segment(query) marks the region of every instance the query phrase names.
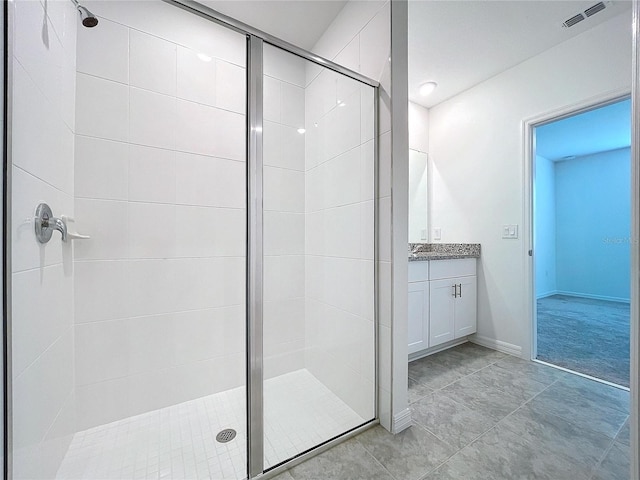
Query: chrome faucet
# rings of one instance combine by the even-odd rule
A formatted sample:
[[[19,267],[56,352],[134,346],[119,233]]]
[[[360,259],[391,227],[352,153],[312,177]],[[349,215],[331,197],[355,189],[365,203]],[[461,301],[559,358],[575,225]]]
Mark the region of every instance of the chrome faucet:
[[[36,209],[35,228],[36,237],[40,243],[47,243],[51,238],[54,230],[60,231],[63,243],[71,239],[87,239],[91,237],[87,236],[68,232],[67,222],[73,222],[73,219],[63,215],[61,218],[53,217],[51,208],[45,203],[40,203]]]

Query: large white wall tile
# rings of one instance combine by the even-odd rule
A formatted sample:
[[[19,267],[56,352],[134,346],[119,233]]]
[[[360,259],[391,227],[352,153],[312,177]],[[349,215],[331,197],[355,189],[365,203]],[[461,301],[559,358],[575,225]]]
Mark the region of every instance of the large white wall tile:
[[[168,204],[138,203],[129,203],[129,254],[131,258],[173,258],[176,254],[176,237],[173,230],[176,222],[176,206]]]
[[[128,141],[129,121],[129,94],[127,86],[118,83],[80,73],[77,77],[76,120],[76,133],[89,136],[121,141]]]
[[[243,160],[245,156],[245,119],[243,115],[182,100],[178,100],[178,119],[176,135],[176,149],[180,151],[213,156],[237,160]]]
[[[183,99],[212,106],[216,105],[216,60],[211,57],[190,49],[178,45],[177,50],[177,96]]]
[[[129,201],[175,203],[176,199],[176,152],[169,150],[135,145],[131,145],[129,151],[130,155],[129,168]]]
[[[264,209],[273,211],[303,213],[305,212],[305,195],[304,191],[305,187],[304,173],[299,171],[273,167],[265,166],[264,170],[263,189],[263,195]]]
[[[126,143],[76,135],[75,142],[74,185],[75,197],[80,197],[102,199],[125,200],[128,198],[129,154],[129,145]]]
[[[264,251],[265,255],[300,255],[304,253],[304,241],[305,235],[304,228],[305,218],[304,214],[266,211],[264,214]]]
[[[265,45],[264,50],[264,73],[269,76],[297,86],[303,88],[305,87],[305,68],[307,61],[297,56],[276,47],[269,45]]]
[[[176,156],[176,199],[178,204],[240,208],[244,208],[246,204],[246,166],[244,162],[178,152]]]
[[[176,98],[133,87],[129,89],[130,101],[129,113],[130,117],[130,141],[136,144],[171,149],[175,148],[176,142]]]
[[[361,155],[360,148],[356,147],[330,160],[324,164],[323,172],[325,177],[323,183],[326,189],[325,196],[326,200],[325,207],[331,207],[341,206],[358,202],[361,198],[360,189],[353,185],[361,185]]]
[[[73,185],[73,133],[65,123],[50,101],[43,95],[31,79],[27,71],[18,63],[14,62],[13,116],[12,121],[12,157],[13,163],[20,166],[27,171],[57,188],[68,193],[72,193]]]
[[[75,202],[75,223],[74,227],[79,233],[90,236],[90,239],[74,241],[74,254],[76,260],[111,260],[128,258],[128,244],[129,234],[128,207],[126,202],[120,201],[85,199],[78,198]]]
[[[376,79],[380,78],[384,69],[389,62],[391,41],[390,40],[391,31],[390,33],[391,24],[390,17],[391,13],[390,8],[383,8],[378,13],[366,26],[360,33],[360,41],[361,45],[360,54],[360,72],[364,75],[370,78]]]
[[[127,331],[127,319],[123,319],[80,324],[75,326],[76,384],[80,386],[93,383],[125,376],[129,370],[129,355]]]
[[[305,257],[301,255],[277,255],[277,256],[264,256],[264,297],[266,302],[274,302],[294,298],[303,298],[305,295]]]
[[[12,372],[14,378],[18,376],[48,348],[71,326],[73,319],[73,279],[70,273],[65,273],[62,265],[53,266],[14,274],[12,278],[12,342],[17,348],[13,349]]]
[[[283,82],[281,83],[281,123],[288,126],[298,128],[305,128],[305,118],[304,111],[305,97],[303,88]]]
[[[176,256],[183,257],[239,256],[246,255],[246,211],[242,209],[220,208],[189,206],[176,206],[175,230],[176,244]]]
[[[101,17],[100,27],[91,29],[83,28],[78,28],[77,71],[99,77],[127,84],[129,80],[129,28]]]
[[[281,100],[282,96],[281,91],[281,86],[282,82],[272,77],[265,75],[263,79],[263,114],[264,120],[267,120],[275,122],[281,122]]]
[[[129,291],[128,285],[127,262],[123,261],[84,261],[75,263],[74,270],[74,288],[75,324],[121,318],[126,317],[129,313],[127,302]]]
[[[244,115],[246,110],[246,69],[221,60],[216,60],[216,106],[222,109],[233,111]]]
[[[176,47],[175,43],[131,29],[129,35],[129,61],[130,85],[168,95],[176,96],[176,74],[177,70]]]

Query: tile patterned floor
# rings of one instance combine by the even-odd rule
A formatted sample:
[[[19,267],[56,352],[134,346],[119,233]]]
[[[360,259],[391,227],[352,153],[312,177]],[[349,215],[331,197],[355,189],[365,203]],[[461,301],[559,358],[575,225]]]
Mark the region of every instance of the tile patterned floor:
[[[467,342],[455,348],[409,363],[409,394],[414,424],[411,428],[395,436],[377,426],[346,442],[279,475],[277,480],[354,480],[358,479],[419,480],[629,480],[629,430],[628,423],[629,393],[621,390],[549,367],[502,354]]]
[[[246,478],[246,441],[245,396],[244,388],[238,388],[79,432],[75,435],[57,475],[58,479],[83,479],[87,480],[118,479],[210,479],[214,480]],[[267,466],[274,465],[360,424],[365,421],[306,370],[300,370],[265,381],[265,462]],[[238,437],[223,445],[215,441],[216,433],[225,428],[235,428]]]

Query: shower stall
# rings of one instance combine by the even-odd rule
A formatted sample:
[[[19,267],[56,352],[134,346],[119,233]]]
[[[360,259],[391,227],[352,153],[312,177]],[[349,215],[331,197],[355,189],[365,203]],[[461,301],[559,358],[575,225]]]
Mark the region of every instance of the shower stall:
[[[14,0],[6,3],[8,92],[4,226],[7,230],[5,294],[6,476],[17,479],[52,478],[68,479],[179,478],[244,479],[272,471],[377,421],[376,314],[377,83],[191,1],[128,1]]]

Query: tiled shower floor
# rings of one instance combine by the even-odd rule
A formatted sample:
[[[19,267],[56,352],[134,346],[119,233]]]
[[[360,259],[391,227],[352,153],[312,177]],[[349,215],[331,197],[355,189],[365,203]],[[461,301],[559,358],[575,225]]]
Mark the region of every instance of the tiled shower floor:
[[[246,477],[246,441],[245,388],[234,389],[96,427],[76,433],[58,472],[57,479],[201,479],[240,479]],[[300,370],[265,381],[265,466],[272,466],[366,421],[357,414],[306,370]],[[223,428],[234,428],[237,432],[236,438],[227,444],[216,443],[215,436]]]

